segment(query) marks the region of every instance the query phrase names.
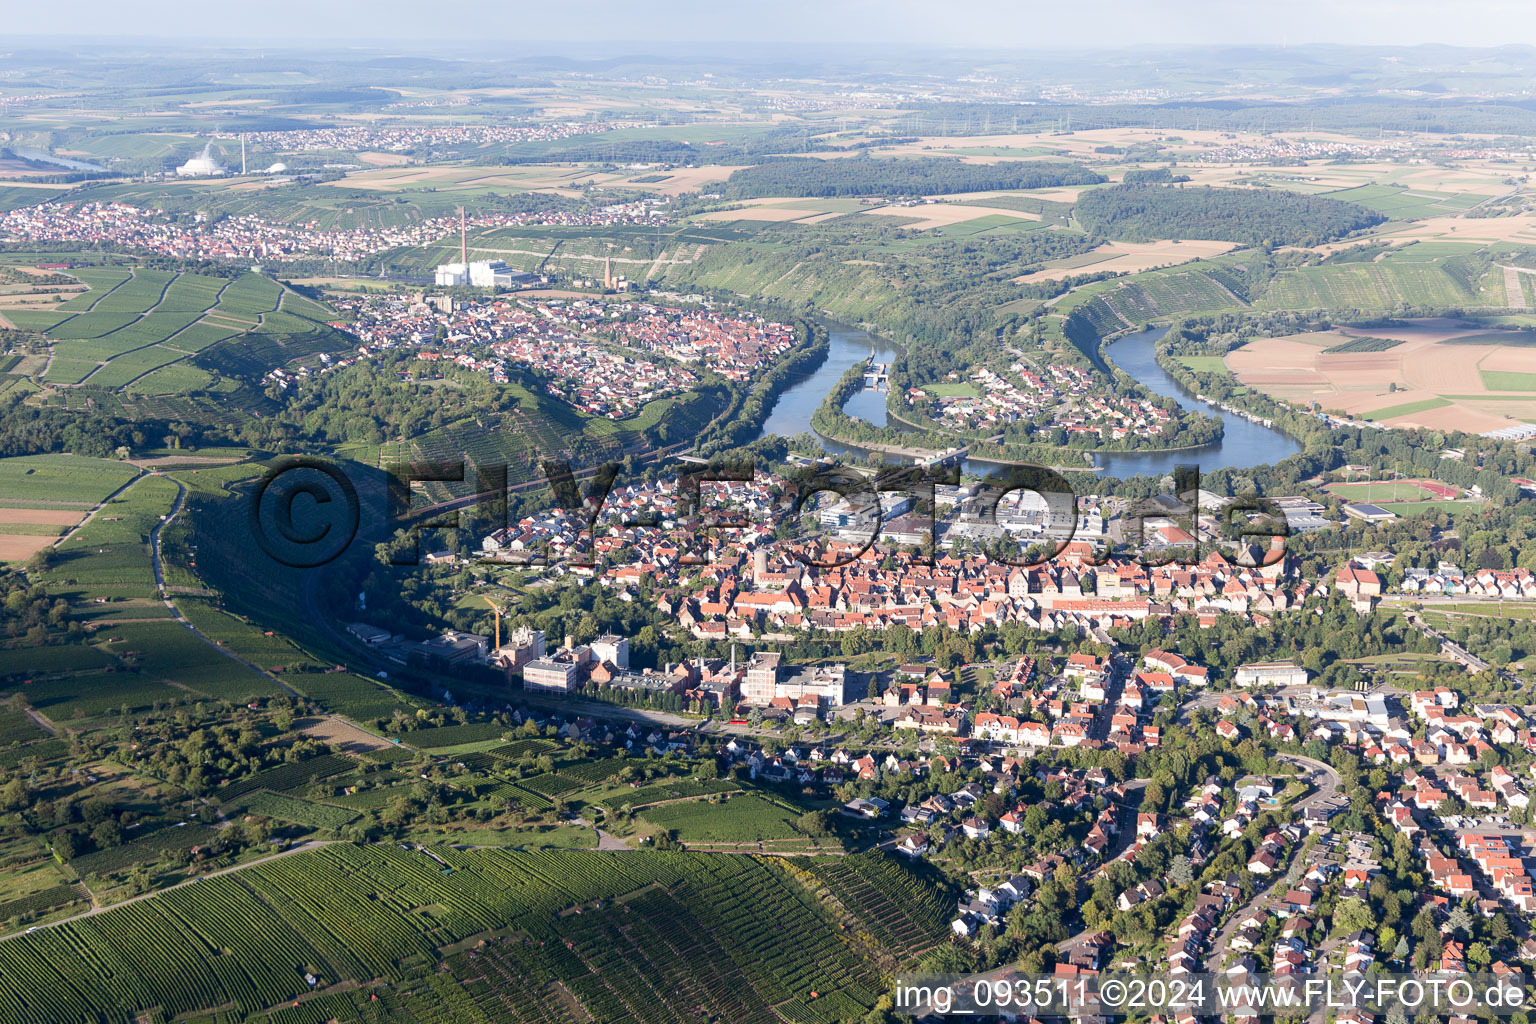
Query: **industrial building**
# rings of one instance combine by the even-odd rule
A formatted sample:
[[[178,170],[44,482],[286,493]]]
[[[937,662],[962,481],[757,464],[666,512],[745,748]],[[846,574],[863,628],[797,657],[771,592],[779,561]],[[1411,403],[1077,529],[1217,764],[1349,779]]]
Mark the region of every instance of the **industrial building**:
[[[211,157],[211,141],[206,143],[200,155],[190,159],[185,163],[177,167],[176,174],[180,177],[200,177],[221,175],[226,173],[225,168]]]
[[[435,285],[442,287],[473,287],[491,289],[506,289],[524,287],[536,281],[535,275],[509,267],[501,259],[488,261],[460,262],[438,265],[435,272]]]

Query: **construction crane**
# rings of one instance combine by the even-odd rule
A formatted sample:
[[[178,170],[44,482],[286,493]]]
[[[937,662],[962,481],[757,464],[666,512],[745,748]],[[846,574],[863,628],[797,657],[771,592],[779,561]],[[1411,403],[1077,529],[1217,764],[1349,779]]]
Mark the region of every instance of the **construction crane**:
[[[500,621],[504,610],[500,607],[486,595],[479,595],[490,607],[493,611],[494,615],[494,620],[495,646],[492,650],[499,650],[501,646],[500,639]]]

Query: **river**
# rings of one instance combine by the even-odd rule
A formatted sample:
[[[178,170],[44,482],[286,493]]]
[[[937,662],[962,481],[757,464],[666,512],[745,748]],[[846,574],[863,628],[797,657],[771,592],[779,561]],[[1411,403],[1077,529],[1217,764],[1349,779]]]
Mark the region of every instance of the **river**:
[[[1198,449],[1095,455],[1106,476],[1165,475],[1180,465],[1197,464],[1203,472],[1228,467],[1240,468],[1273,463],[1301,450],[1300,444],[1283,432],[1223,411],[1190,395],[1157,365],[1154,346],[1167,330],[1159,328],[1127,336],[1108,345],[1107,353],[1113,362],[1154,393],[1177,400],[1181,405],[1220,417],[1225,425],[1222,439]],[[778,396],[759,436],[775,434],[787,437],[813,431],[810,419],[832,388],[849,368],[868,359],[873,349],[876,362],[891,363],[897,352],[887,343],[864,330],[829,323],[829,353],[820,365]],[[881,426],[888,424],[885,391],[866,388],[854,394],[843,407],[847,413]],[[866,453],[820,436],[819,441],[828,452],[864,462]],[[967,460],[963,467],[967,473],[982,476],[999,471],[996,464]]]
[[[12,150],[19,157],[27,160],[54,165],[69,170],[93,172],[104,172],[106,168],[98,165],[48,154],[35,149],[28,149],[16,148]]]
[[[876,362],[890,364],[898,353],[888,343],[863,330],[838,324],[828,324],[829,349],[826,357],[816,369],[782,392],[771,409],[759,436],[774,435],[789,437],[813,431],[810,418],[849,368],[867,360],[873,350]],[[867,388],[854,394],[843,408],[850,414],[882,426],[886,424],[885,392]],[[818,436],[821,444],[829,452],[863,461],[864,453]]]
[[[1172,472],[1177,465],[1197,464],[1203,472],[1224,468],[1242,468],[1275,463],[1302,450],[1301,445],[1288,435],[1278,430],[1223,411],[1213,404],[1200,401],[1174,381],[1156,362],[1155,344],[1166,332],[1168,328],[1156,328],[1127,336],[1108,345],[1105,353],[1118,366],[1149,390],[1159,395],[1176,399],[1182,406],[1219,417],[1224,423],[1223,437],[1218,441],[1197,449],[1173,452],[1152,452],[1097,455],[1096,460],[1107,476],[1162,475]]]

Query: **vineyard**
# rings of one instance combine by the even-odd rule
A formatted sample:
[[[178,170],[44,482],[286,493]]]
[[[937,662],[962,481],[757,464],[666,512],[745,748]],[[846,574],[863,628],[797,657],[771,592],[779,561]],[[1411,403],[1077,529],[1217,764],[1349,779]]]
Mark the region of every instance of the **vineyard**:
[[[767,840],[802,838],[802,833],[793,826],[793,819],[797,814],[757,794],[733,796],[721,804],[694,802],[670,803],[648,808],[642,812],[645,820],[658,827],[676,832],[678,838],[684,841],[713,842],[753,842]]]
[[[338,829],[356,819],[359,815],[355,811],[268,792],[259,792],[243,801],[244,809],[247,813],[278,819],[317,829]]]
[[[519,760],[525,757],[536,757],[555,748],[556,744],[549,740],[529,738],[517,740],[494,748],[486,752],[494,757],[511,761]]]
[[[633,789],[627,792],[601,800],[602,804],[610,810],[616,810],[625,806],[636,808],[663,801],[705,796],[709,794],[735,792],[741,789],[740,784],[727,780],[705,780],[686,778],[669,780]]]
[[[307,786],[312,780],[328,778],[354,769],[358,764],[348,757],[336,755],[322,755],[288,763],[256,773],[222,787],[215,796],[223,804],[259,790],[281,793]]]
[[[90,288],[50,311],[19,311],[16,325],[46,333],[52,342],[51,357],[42,376],[43,383],[72,387],[80,386],[109,395],[127,388],[150,395],[183,395],[213,383],[209,368],[253,380],[274,366],[341,346],[340,336],[325,324],[332,312],[313,301],[287,292],[278,282],[252,273],[229,279],[146,269],[93,268],[74,272]]]
[[[242,1021],[270,1009],[272,1021],[371,1021],[393,1006],[417,1020],[772,1021],[775,1015],[809,1024],[846,1020],[866,1013],[881,985],[813,891],[777,863],[751,858],[666,853],[620,854],[439,849],[436,857],[393,847],[338,844],[268,862],[0,943],[0,1018],[27,1024],[161,1020],[221,1008],[221,1019]],[[308,974],[318,990],[345,981],[364,986],[288,1006],[311,990]],[[913,927],[879,905],[871,914],[896,936]],[[898,898],[925,908],[934,894],[913,880]],[[853,882],[837,877],[851,900],[854,882],[901,882],[854,868]],[[566,1000],[539,998],[561,989]]]
[[[182,824],[161,828],[118,845],[83,854],[72,859],[69,864],[82,876],[90,875],[105,876],[142,863],[157,861],[168,854],[211,843],[217,838],[217,831],[207,826]]]
[[[503,733],[507,731],[506,727],[495,722],[478,722],[446,726],[413,732],[408,738],[410,745],[423,749],[443,749],[469,743],[476,743],[500,739]]]
[[[551,773],[546,773],[521,780],[519,784],[522,788],[527,789],[549,798],[554,798],[574,791],[583,788],[581,782]]]
[[[814,873],[879,945],[915,956],[946,937],[951,901],[946,902],[939,890],[925,884],[885,856],[870,854],[850,856],[816,866]]]
[[[1444,263],[1383,262],[1367,264],[1341,264],[1293,268],[1277,274],[1266,293],[1257,304],[1270,309],[1350,309],[1372,310],[1388,309],[1399,303],[1422,306],[1457,306],[1478,301],[1478,296],[1465,279]]]
[[[0,903],[0,920],[9,920],[18,917],[45,912],[90,898],[84,887],[78,884],[62,884],[22,897]]]
[[[629,761],[627,758],[616,757],[584,762],[574,765],[562,766],[559,770],[560,775],[576,781],[586,786],[593,786],[603,783],[623,770]]]

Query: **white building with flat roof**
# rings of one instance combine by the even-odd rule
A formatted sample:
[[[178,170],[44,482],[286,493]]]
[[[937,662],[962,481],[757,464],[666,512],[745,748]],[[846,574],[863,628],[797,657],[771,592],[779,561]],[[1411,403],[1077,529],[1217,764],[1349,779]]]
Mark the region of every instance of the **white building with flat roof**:
[[[1291,661],[1259,663],[1241,666],[1237,671],[1234,682],[1237,686],[1250,688],[1273,686],[1281,687],[1306,684],[1308,677],[1307,670]]]

